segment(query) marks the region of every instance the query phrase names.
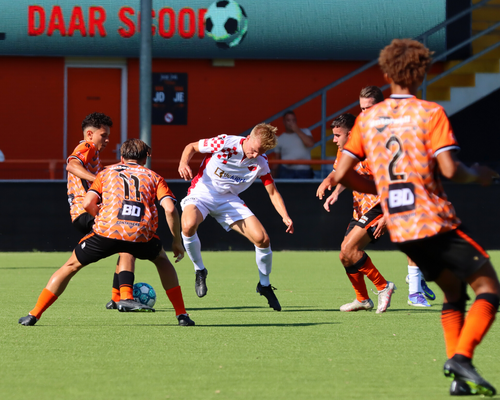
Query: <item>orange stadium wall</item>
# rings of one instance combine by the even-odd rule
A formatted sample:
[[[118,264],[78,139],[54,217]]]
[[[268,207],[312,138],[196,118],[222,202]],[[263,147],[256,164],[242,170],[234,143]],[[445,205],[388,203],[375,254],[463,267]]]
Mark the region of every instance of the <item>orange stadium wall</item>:
[[[188,125],[152,126],[153,168],[169,179],[177,178],[176,162],[186,144],[201,138],[223,134],[239,134],[258,123],[359,67],[363,62],[339,61],[303,61],[235,60],[235,67],[214,67],[211,60],[153,59],[153,72],[182,72],[188,74]],[[64,81],[65,59],[61,57],[12,57],[2,56],[0,60],[0,103],[2,130],[2,140],[0,147],[8,162],[0,163],[0,179],[63,179]],[[339,109],[356,100],[360,89],[368,84],[383,85],[380,70],[376,66],[356,78],[329,92],[327,99],[327,113],[332,114]],[[127,59],[128,79],[127,85],[128,137],[139,137],[139,59]],[[296,110],[300,126],[307,127],[320,120],[320,100],[318,98]],[[79,124],[85,115],[83,112],[76,125],[67,129],[73,134],[68,136],[68,151],[75,147],[81,130]],[[93,84],[97,87],[104,85],[107,77],[97,75]],[[114,160],[115,154],[107,149],[101,158]],[[319,127],[312,132],[316,140],[320,140],[321,134]],[[282,130],[281,118],[273,122]],[[46,160],[57,160],[52,168]],[[95,101],[95,111],[99,111],[99,103]]]

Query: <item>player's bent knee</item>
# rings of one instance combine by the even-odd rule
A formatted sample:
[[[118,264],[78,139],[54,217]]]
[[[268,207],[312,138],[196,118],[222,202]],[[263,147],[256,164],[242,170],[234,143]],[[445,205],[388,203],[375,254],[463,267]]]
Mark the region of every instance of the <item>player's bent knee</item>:
[[[264,235],[255,240],[255,245],[260,248],[266,248],[270,246],[270,239],[267,235]]]
[[[196,223],[196,220],[188,220],[184,221],[184,219],[181,224],[182,226],[182,234],[187,237],[191,237],[196,233],[198,226]]]

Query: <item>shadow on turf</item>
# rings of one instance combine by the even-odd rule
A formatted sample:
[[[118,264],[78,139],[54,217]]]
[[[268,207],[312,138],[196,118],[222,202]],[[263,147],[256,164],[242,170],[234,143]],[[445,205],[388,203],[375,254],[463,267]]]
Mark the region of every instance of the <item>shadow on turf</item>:
[[[192,311],[237,311],[239,310],[244,311],[248,310],[250,311],[262,309],[268,310],[268,308],[261,306],[242,306],[240,307],[204,307],[206,308],[189,307],[187,312]],[[281,313],[292,312],[341,312],[338,308],[325,309],[323,308],[311,308],[311,306],[288,306],[282,309]],[[402,313],[400,312],[409,313],[426,313],[430,312],[437,313],[441,313],[442,305],[436,305],[431,308],[411,308],[399,309],[391,308],[387,310],[388,313],[395,312]],[[171,309],[156,309],[156,312],[171,312]],[[371,312],[375,313],[375,309]]]
[[[58,266],[27,266],[25,267],[0,267],[0,270],[9,269],[13,270],[22,269],[53,269],[51,270],[57,269],[60,267]]]
[[[223,310],[232,311],[237,311],[239,310],[244,311],[249,310],[249,311],[265,309],[263,310],[270,310],[264,306],[240,306],[238,307],[206,307],[202,308],[190,307],[186,310],[191,311],[218,311],[216,310],[225,311]],[[311,306],[288,306],[280,312],[316,312],[320,311],[323,312],[340,311],[337,309],[325,309],[311,308]],[[171,312],[171,309],[154,309],[158,312]]]
[[[302,327],[313,326],[328,325],[341,324],[338,322],[330,322],[308,323],[273,323],[267,324],[261,323],[257,324],[202,324],[197,322],[196,325],[198,327],[288,327]],[[134,327],[143,327],[147,326],[152,327],[160,327],[169,326],[176,327],[179,325],[175,323],[153,324],[121,324],[118,323],[107,326]],[[59,327],[63,327],[98,326],[102,328],[103,324],[98,324],[94,325],[86,323],[83,325],[79,324],[73,325],[66,325],[52,324],[42,324],[33,326],[28,328]]]

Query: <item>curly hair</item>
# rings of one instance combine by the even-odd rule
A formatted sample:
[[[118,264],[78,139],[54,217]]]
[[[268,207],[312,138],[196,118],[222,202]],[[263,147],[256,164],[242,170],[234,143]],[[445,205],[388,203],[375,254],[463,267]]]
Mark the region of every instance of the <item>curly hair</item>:
[[[86,116],[82,122],[82,130],[84,131],[88,128],[101,129],[103,126],[112,127],[113,123],[110,117],[102,113],[95,112]]]
[[[350,131],[354,125],[356,117],[353,115],[349,113],[345,113],[340,115],[333,120],[331,124],[331,128],[344,128]]]
[[[249,136],[260,137],[261,141],[262,148],[266,151],[270,150],[276,147],[277,143],[277,138],[276,136],[277,128],[269,124],[264,123],[260,123],[253,128]]]
[[[129,139],[122,144],[120,148],[120,152],[121,156],[126,160],[142,160],[151,155],[151,147],[141,140],[133,138],[134,139]]]
[[[421,43],[415,40],[409,39],[394,39],[391,44],[385,47],[380,53],[379,60],[379,64],[383,72],[398,85],[407,88],[411,86],[422,82],[431,64],[432,59],[431,56],[433,53]]]

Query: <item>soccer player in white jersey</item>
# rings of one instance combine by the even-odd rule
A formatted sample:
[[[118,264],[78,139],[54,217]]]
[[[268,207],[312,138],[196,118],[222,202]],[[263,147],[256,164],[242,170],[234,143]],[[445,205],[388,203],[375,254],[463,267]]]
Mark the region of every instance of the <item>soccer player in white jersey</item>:
[[[272,252],[268,235],[262,224],[238,195],[249,187],[257,178],[261,179],[276,210],[282,218],[288,234],[294,232],[293,222],[288,214],[283,200],[274,183],[265,152],[275,147],[277,142],[276,134],[277,128],[267,124],[262,123],[255,126],[248,137],[223,135],[191,143],[186,146],[182,154],[178,170],[182,179],[192,181],[188,194],[181,202],[183,213],[181,219],[183,243],[187,253],[194,265],[196,274],[195,287],[198,297],[204,297],[207,292],[206,280],[207,272],[202,260],[201,245],[197,232],[198,227],[209,214],[227,231],[231,229],[248,238],[255,246],[257,264],[260,278],[256,291],[267,298],[270,307],[277,311],[281,311],[281,306],[270,283],[269,276],[272,266]],[[208,154],[202,163],[197,175],[193,177],[189,162],[195,153],[204,153]]]

